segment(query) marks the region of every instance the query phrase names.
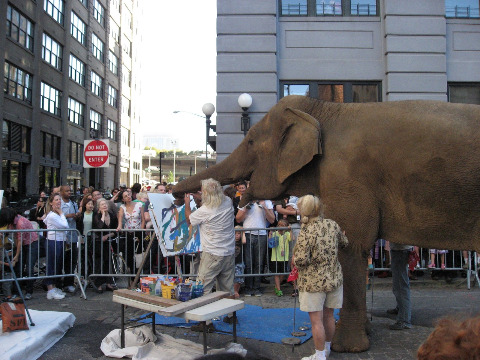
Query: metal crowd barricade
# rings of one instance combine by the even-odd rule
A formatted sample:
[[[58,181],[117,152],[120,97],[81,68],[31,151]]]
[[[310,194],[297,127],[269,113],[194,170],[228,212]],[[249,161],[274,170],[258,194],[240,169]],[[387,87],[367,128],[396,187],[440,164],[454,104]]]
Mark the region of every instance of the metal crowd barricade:
[[[434,253],[435,267],[431,267],[431,254],[430,249],[421,248],[417,247],[413,247],[419,257],[419,261],[414,270],[427,271],[466,271],[466,278],[467,288],[471,289],[471,277],[473,276],[476,281],[478,286],[480,287],[480,280],[478,272],[478,267],[477,252],[467,251],[468,263],[463,262],[464,255],[462,250],[448,250],[448,252],[444,254],[445,258],[444,259],[445,268],[441,269],[441,254],[437,252]],[[373,267],[370,272],[390,272],[390,256],[388,242],[383,239],[378,239],[371,251]]]
[[[153,229],[131,230],[122,230],[110,229],[108,230],[91,230],[82,242],[82,273],[85,280],[84,285],[84,291],[87,287],[89,282],[101,277],[113,278],[113,283],[121,287],[128,287],[130,281],[135,277],[138,270],[137,266],[145,255],[145,263],[141,270],[141,276],[160,275],[179,276],[174,257],[163,257],[155,233]],[[290,275],[290,262],[293,251],[293,244],[294,238],[292,229],[283,227],[270,228],[239,228],[234,231],[247,232],[258,236],[261,231],[265,231],[266,235],[260,238],[261,242],[256,250],[252,243],[241,245],[241,259],[244,266],[248,264],[262,264],[261,268],[252,266],[246,266],[244,273],[236,276],[244,278],[265,276]],[[272,250],[268,246],[269,235],[275,231],[290,231],[291,241],[288,251],[285,243],[283,251],[287,255],[284,260],[272,263]],[[459,251],[450,251],[446,255],[448,267],[444,270],[467,271],[467,285],[470,289],[470,276],[474,275],[479,285],[476,255],[474,252],[475,261],[469,263],[470,269],[463,268]],[[391,271],[388,265],[389,257],[389,251],[385,249],[385,242],[378,241],[372,250],[373,264],[372,272]],[[182,277],[197,277],[200,254],[179,255]],[[420,261],[417,270],[428,270],[428,262],[430,258],[429,250],[419,248]],[[149,253],[145,253],[151,235],[155,238]],[[253,255],[257,261],[253,261]],[[436,270],[440,270],[439,265]]]
[[[11,255],[12,260],[18,252],[18,261],[14,268],[17,280],[22,282],[29,281],[34,282],[41,279],[59,279],[67,277],[73,277],[76,279],[83,296],[86,300],[86,296],[84,289],[81,285],[82,264],[81,253],[82,244],[71,240],[74,233],[77,234],[77,239],[81,238],[77,229],[29,229],[27,230],[0,230],[0,251],[1,261],[6,263],[1,267],[0,279],[0,283],[12,282],[13,277],[6,262],[6,251],[12,250]],[[67,238],[63,241],[62,254],[58,254],[57,244],[47,240],[47,233],[49,233],[55,238]],[[78,250],[76,254],[73,249]],[[50,271],[47,270],[50,264]],[[9,237],[11,241],[7,240]]]

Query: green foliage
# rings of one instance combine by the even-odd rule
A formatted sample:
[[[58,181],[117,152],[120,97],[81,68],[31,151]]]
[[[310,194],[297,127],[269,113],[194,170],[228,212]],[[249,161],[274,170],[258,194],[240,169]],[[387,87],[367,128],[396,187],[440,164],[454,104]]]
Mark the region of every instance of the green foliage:
[[[171,183],[174,182],[174,179],[172,171],[169,171],[167,178],[167,183]]]

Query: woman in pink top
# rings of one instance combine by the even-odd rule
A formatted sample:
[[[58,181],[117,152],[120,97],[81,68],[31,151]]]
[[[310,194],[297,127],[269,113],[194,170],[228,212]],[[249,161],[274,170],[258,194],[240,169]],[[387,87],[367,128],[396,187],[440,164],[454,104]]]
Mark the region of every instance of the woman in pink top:
[[[139,230],[145,228],[144,215],[144,209],[141,202],[132,202],[132,196],[129,191],[124,191],[119,196],[122,200],[122,204],[120,207],[118,215],[118,224],[117,231],[126,230],[126,238],[121,235],[120,247],[130,271],[134,271],[133,262],[133,254],[142,252],[142,247],[139,240],[142,240],[143,234],[142,232],[136,232],[130,230]]]

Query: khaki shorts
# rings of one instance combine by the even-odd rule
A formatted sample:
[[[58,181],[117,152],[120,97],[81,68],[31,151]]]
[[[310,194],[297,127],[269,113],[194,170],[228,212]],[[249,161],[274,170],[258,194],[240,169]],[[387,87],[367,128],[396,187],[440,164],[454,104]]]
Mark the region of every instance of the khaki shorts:
[[[343,284],[340,287],[330,292],[304,292],[300,291],[299,294],[300,310],[306,312],[310,312],[323,311],[324,307],[336,309],[342,308],[343,300]]]

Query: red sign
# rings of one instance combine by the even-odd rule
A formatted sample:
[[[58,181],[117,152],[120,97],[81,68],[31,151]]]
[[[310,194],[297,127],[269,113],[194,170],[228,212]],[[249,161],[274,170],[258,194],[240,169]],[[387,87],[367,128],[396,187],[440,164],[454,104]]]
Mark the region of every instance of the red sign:
[[[109,140],[84,140],[84,167],[88,168],[109,167]]]

